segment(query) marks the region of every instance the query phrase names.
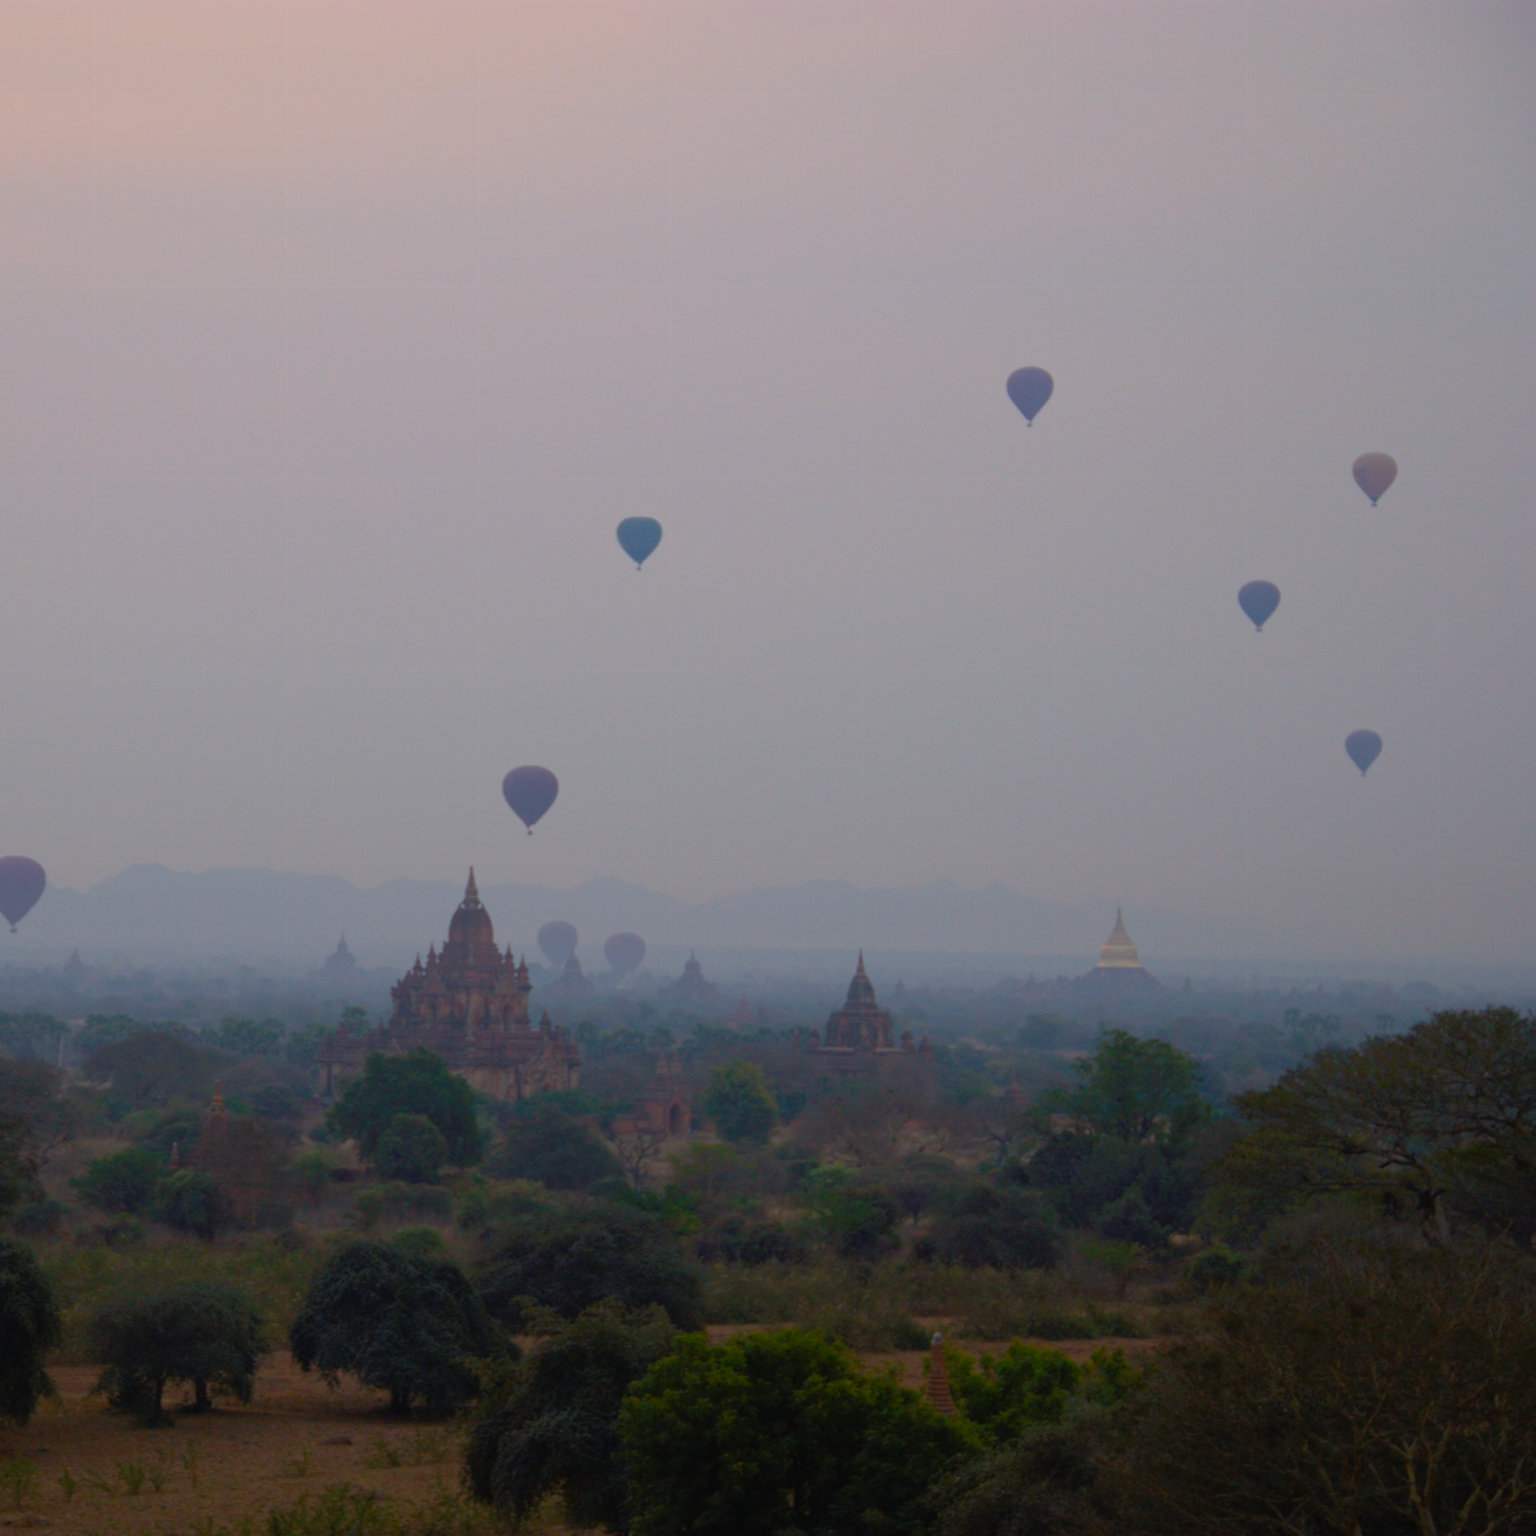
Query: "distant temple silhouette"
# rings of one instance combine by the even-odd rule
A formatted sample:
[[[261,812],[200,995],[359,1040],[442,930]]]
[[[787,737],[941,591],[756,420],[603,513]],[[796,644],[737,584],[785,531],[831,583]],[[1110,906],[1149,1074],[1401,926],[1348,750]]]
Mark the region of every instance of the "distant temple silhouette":
[[[355,976],[358,969],[358,962],[348,946],[344,933],[340,938],[336,949],[323,963],[321,969],[322,976],[329,980],[348,980]]]
[[[903,1031],[898,1044],[891,1012],[879,1007],[872,982],[868,975],[861,949],[843,1007],[831,1013],[821,1037],[812,1029],[808,1044],[810,1049],[819,1053],[833,1071],[854,1072],[873,1070],[881,1059],[920,1055],[931,1060],[929,1043],[925,1034],[919,1046],[914,1046],[910,1032]]]
[[[675,981],[658,988],[658,996],[675,1002],[700,1004],[714,1001],[718,995],[718,989],[703,976],[701,965],[695,954],[691,953],[681,976]]]
[[[540,1090],[574,1088],[579,1080],[580,1052],[573,1039],[544,1016],[536,1029],[528,1023],[528,997],[532,990],[526,962],[515,961],[509,948],[503,953],[496,948],[491,918],[480,902],[472,868],[463,900],[451,918],[448,938],[440,952],[434,946],[392,987],[393,1011],[385,1026],[356,1034],[343,1025],[328,1035],[317,1058],[327,1096],[360,1072],[369,1053],[400,1054],[423,1047],[434,1052],[477,1090],[505,1100],[520,1100]]]

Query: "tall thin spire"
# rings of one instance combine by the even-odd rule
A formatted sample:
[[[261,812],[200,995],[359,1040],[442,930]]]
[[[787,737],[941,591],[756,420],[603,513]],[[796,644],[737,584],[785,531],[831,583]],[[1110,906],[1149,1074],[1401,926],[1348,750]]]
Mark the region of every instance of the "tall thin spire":
[[[470,866],[467,883],[462,905],[466,907],[476,907],[481,906],[473,866]]]

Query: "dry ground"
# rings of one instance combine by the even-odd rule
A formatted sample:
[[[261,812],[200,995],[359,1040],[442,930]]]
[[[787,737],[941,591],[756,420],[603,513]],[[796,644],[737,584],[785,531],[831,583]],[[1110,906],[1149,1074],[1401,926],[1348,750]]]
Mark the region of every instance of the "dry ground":
[[[36,1486],[18,1508],[11,1489],[0,1487],[0,1530],[34,1528],[65,1536],[158,1536],[214,1526],[236,1529],[247,1519],[261,1531],[269,1508],[292,1504],[302,1495],[342,1481],[408,1503],[430,1500],[440,1489],[456,1490],[459,1472],[458,1438],[453,1428],[401,1422],[387,1414],[385,1396],[344,1382],[335,1393],[296,1368],[286,1355],[276,1355],[260,1371],[252,1404],[221,1406],[208,1415],[182,1414],[170,1428],[144,1429],[89,1394],[98,1373],[94,1367],[62,1366],[51,1371],[59,1393],[24,1428],[0,1433],[0,1460],[24,1454],[37,1468]],[[71,1478],[76,1486],[69,1497],[64,1484]]]

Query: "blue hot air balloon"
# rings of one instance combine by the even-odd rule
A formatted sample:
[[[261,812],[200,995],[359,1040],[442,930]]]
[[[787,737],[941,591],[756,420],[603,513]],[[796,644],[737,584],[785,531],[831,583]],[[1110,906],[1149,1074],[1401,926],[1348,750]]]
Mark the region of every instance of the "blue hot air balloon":
[[[1261,580],[1248,582],[1241,587],[1238,594],[1239,606],[1258,631],[1262,631],[1263,626],[1273,615],[1280,603],[1280,591],[1273,583]]]
[[[17,931],[17,926],[38,901],[46,888],[46,875],[42,865],[30,857],[11,855],[0,858],[0,910],[13,933]]]
[[[1382,751],[1383,744],[1381,736],[1373,730],[1362,729],[1351,732],[1346,738],[1345,748],[1348,755],[1364,776]]]
[[[1391,455],[1380,452],[1370,452],[1359,455],[1352,467],[1353,478],[1375,507],[1394,481],[1398,472],[1397,463]]]
[[[644,561],[657,549],[662,537],[662,527],[656,519],[642,516],[626,518],[619,523],[616,531],[617,539],[625,553],[636,562],[637,569],[642,568]]]
[[[554,803],[558,793],[558,782],[555,775],[545,767],[526,765],[515,768],[507,773],[502,781],[502,792],[509,806],[525,825],[532,836],[532,828]]]
[[[1035,417],[1048,401],[1053,391],[1054,382],[1050,373],[1040,368],[1031,366],[1018,369],[1009,376],[1006,387],[1010,399],[1031,426]]]

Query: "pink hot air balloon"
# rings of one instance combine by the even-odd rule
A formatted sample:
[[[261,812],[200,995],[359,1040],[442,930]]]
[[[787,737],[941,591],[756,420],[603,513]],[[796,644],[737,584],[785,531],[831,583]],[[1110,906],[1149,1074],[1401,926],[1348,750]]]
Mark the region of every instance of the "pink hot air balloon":
[[[531,836],[533,827],[554,803],[558,793],[558,782],[554,774],[546,768],[533,765],[525,765],[513,769],[505,775],[502,785],[502,792],[509,806],[524,824]]]
[[[0,910],[13,933],[17,931],[17,925],[37,903],[46,888],[46,875],[42,865],[28,857],[12,855],[0,858]]]

